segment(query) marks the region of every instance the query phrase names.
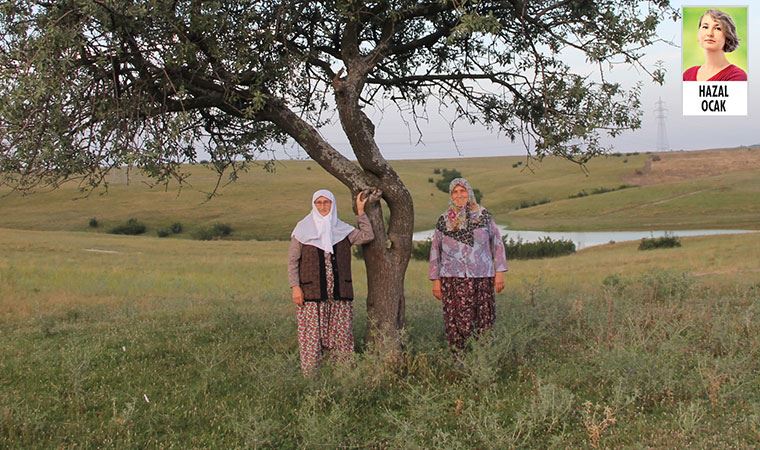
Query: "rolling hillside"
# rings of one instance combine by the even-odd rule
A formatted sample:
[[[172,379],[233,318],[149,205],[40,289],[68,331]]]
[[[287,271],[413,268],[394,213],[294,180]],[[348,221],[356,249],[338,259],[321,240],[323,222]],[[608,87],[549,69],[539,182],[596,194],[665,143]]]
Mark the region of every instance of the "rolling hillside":
[[[555,158],[548,158],[541,162],[529,161],[524,157],[472,158],[462,159],[395,161],[394,165],[412,193],[415,204],[415,230],[430,229],[447,203],[447,194],[437,190],[433,182],[439,178],[434,169],[457,169],[484,193],[482,204],[493,212],[499,223],[518,229],[572,230],[606,230],[714,228],[760,228],[760,148],[610,156],[598,158],[588,164],[586,173],[577,165]],[[211,190],[216,180],[214,172],[200,165],[188,167],[189,184],[180,189],[175,185],[151,188],[141,175],[112,173],[107,192],[99,191],[83,197],[72,182],[55,191],[28,195],[0,191],[0,227],[33,230],[104,231],[133,217],[145,223],[149,233],[175,222],[183,223],[187,237],[194,229],[214,223],[227,223],[234,229],[233,237],[240,239],[285,239],[298,219],[308,212],[310,195],[314,190],[325,187],[336,192],[342,217],[350,222],[348,191],[312,161],[279,161],[273,174],[254,166],[237,181],[220,189],[217,196],[207,202],[205,193]],[[613,189],[625,184],[636,186],[602,194],[571,198],[575,194],[600,188]],[[521,202],[537,202],[548,198],[550,203],[517,210]],[[88,228],[88,220],[95,217],[101,225],[96,229]]]

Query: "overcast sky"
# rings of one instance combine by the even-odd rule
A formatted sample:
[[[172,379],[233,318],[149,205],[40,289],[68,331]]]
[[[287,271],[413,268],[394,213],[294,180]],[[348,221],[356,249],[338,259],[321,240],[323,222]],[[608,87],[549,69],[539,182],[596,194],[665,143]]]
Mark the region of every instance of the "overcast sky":
[[[681,21],[675,22],[670,21],[660,24],[658,36],[676,45],[659,44],[651,46],[644,61],[649,68],[657,61],[663,61],[666,71],[665,84],[661,86],[649,81],[647,75],[633,68],[621,66],[613,70],[612,78],[627,87],[642,81],[642,127],[635,131],[626,132],[614,139],[606,138],[605,143],[613,146],[616,151],[627,152],[657,150],[657,120],[655,110],[659,97],[663,100],[667,109],[666,129],[670,150],[690,150],[760,144],[760,92],[757,80],[760,75],[758,62],[757,41],[754,30],[760,29],[760,5],[749,5],[749,38],[741,45],[748,45],[749,76],[748,97],[748,115],[744,117],[698,117],[682,115],[681,76]],[[376,139],[386,159],[415,159],[515,155],[526,154],[521,142],[512,143],[508,139],[489,132],[481,127],[458,125],[455,130],[456,145],[445,118],[432,111],[427,122],[421,122],[422,142],[413,126],[406,126],[399,111],[390,106],[383,112],[367,110],[376,127]],[[322,128],[321,132],[332,145],[353,160],[353,154],[339,125]],[[679,1],[672,1],[673,7],[692,6],[742,6],[742,1],[714,0],[709,2]],[[303,158],[307,156],[296,144],[284,148],[285,153],[278,156]],[[586,65],[579,59],[580,67]]]

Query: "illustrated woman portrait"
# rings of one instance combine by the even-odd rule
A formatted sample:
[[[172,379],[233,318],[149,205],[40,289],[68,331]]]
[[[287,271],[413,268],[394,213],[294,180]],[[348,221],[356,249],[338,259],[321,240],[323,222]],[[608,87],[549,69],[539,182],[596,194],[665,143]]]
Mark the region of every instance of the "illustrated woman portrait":
[[[718,10],[709,9],[700,17],[697,37],[698,42],[704,53],[704,64],[691,67],[683,73],[683,81],[747,81],[747,73],[739,67],[729,62],[725,54],[732,52],[739,47],[739,39],[737,35],[736,26],[730,15]]]

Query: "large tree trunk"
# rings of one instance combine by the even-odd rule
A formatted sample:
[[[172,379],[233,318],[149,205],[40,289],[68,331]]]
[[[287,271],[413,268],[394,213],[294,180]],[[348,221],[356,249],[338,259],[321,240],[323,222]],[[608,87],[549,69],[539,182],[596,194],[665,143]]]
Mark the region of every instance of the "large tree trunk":
[[[374,241],[366,245],[364,253],[368,282],[367,313],[368,317],[367,332],[367,341],[370,346],[384,353],[397,354],[402,346],[400,331],[405,326],[405,300],[404,287],[405,275],[410,256],[413,225],[413,205],[408,190],[396,176],[393,183],[382,183],[382,188],[390,210],[390,222],[387,229],[384,224],[382,210],[379,203],[367,209],[376,236]]]

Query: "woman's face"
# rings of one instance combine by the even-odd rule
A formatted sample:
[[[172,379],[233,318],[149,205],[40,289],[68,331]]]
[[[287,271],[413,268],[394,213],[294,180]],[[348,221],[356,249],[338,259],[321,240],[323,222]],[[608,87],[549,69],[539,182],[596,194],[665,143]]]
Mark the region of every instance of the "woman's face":
[[[721,23],[708,14],[703,16],[700,22],[700,26],[698,34],[698,40],[701,47],[708,51],[723,51],[725,43],[725,37],[723,27]]]
[[[330,213],[332,205],[332,201],[324,196],[320,196],[314,201],[314,205],[315,205],[318,211],[322,216],[326,216]]]
[[[456,185],[453,189],[451,193],[451,198],[454,204],[458,207],[463,207],[468,201],[468,191],[464,186],[460,185]]]

